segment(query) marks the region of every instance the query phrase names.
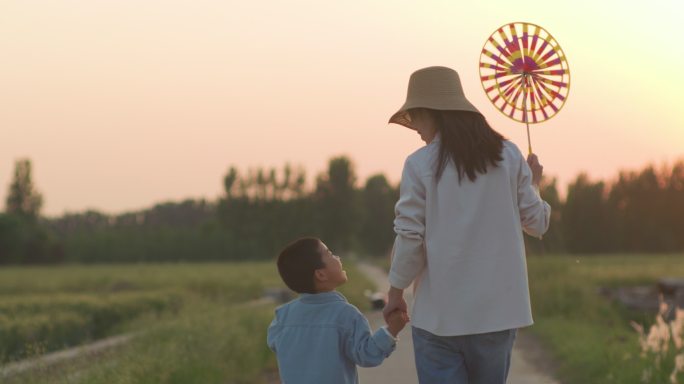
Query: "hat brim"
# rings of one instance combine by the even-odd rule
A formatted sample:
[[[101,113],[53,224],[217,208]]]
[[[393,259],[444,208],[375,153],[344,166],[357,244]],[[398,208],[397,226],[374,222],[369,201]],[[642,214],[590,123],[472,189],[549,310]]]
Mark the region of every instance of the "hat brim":
[[[408,103],[403,106],[389,118],[388,124],[398,124],[413,130],[417,129],[413,127],[412,128],[408,110],[412,109],[421,108],[440,110],[460,111],[473,112],[483,115],[474,105],[467,101],[463,101],[457,106],[437,106],[407,105]]]
[[[411,121],[407,110],[401,110],[398,111],[389,118],[388,124],[398,124],[413,130],[415,130],[415,128],[411,126]]]

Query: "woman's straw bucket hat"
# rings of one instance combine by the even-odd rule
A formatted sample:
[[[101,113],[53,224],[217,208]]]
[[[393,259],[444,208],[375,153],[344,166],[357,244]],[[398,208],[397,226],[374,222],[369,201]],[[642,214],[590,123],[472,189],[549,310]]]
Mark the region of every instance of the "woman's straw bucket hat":
[[[466,98],[460,80],[458,73],[454,70],[450,68],[438,66],[434,66],[417,70],[410,76],[406,100],[403,106],[390,118],[389,123],[396,123],[407,127],[413,129],[410,124],[410,118],[407,112],[411,109],[416,108],[424,108],[438,110],[445,110],[468,111],[482,114]]]

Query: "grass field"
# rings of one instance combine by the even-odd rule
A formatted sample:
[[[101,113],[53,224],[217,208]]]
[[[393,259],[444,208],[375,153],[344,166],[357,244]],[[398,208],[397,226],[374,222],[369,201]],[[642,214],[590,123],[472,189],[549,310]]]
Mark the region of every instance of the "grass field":
[[[265,333],[273,313],[273,304],[247,305],[251,300],[259,298],[267,287],[283,287],[272,263],[240,263],[236,264],[170,264],[148,265],[74,266],[48,268],[7,268],[0,270],[0,345],[6,356],[17,358],[88,341],[107,335],[144,330],[142,334],[127,345],[109,352],[95,364],[74,364],[49,373],[52,383],[264,383],[264,372],[276,370],[274,356],[265,346]],[[597,294],[601,287],[649,285],[666,276],[684,276],[684,255],[639,255],[625,256],[594,255],[529,257],[528,266],[535,324],[530,331],[538,336],[558,364],[558,377],[566,384],[609,383],[668,383],[673,367],[675,345],[657,364],[654,355],[642,356],[637,334],[629,325],[633,319],[648,328],[655,320],[655,315],[631,311]],[[341,289],[349,299],[363,309],[367,306],[362,292],[371,285],[347,262],[350,282]],[[22,378],[21,382],[35,383],[44,382],[46,374],[39,372]]]
[[[47,373],[40,371],[20,377],[19,383],[44,383],[48,374],[51,383],[257,383],[265,381],[264,373],[276,369],[274,356],[265,345],[265,333],[273,315],[274,304],[248,304],[253,300],[262,297],[265,288],[283,288],[273,263],[242,263],[74,266],[30,268],[5,268],[0,271],[0,349],[3,353],[3,361],[15,360],[82,343],[113,334],[142,331],[133,341],[97,359],[97,363],[73,364]],[[348,263],[344,264],[351,281],[340,290],[361,309],[368,308],[362,292],[372,285]]]
[[[595,255],[585,256],[528,257],[529,278],[535,324],[530,330],[539,337],[552,353],[559,364],[559,375],[565,383],[669,383],[674,364],[675,345],[670,342],[670,351],[657,365],[655,355],[642,356],[637,333],[630,325],[630,321],[636,321],[648,328],[655,322],[655,314],[632,311],[617,303],[609,301],[597,293],[601,287],[609,287],[643,285],[654,285],[659,278],[669,276],[684,276],[684,255],[632,255],[626,256]]]

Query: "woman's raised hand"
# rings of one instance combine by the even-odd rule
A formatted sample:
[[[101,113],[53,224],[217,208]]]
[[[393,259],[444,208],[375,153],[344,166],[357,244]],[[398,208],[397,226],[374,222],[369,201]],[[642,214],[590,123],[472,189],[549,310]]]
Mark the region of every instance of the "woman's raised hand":
[[[539,187],[542,178],[543,170],[543,166],[539,162],[537,155],[531,152],[527,158],[527,162],[532,172],[532,181],[533,185]]]

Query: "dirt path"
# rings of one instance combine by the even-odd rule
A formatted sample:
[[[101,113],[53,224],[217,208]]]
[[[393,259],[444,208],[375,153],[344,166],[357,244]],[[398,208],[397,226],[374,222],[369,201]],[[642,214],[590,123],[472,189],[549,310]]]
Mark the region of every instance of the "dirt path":
[[[412,339],[409,326],[399,336],[400,340],[396,350],[381,366],[374,368],[358,368],[361,383],[386,384],[415,384],[417,380],[414,361]],[[560,384],[560,382],[552,378],[533,365],[534,357],[539,356],[539,345],[523,330],[518,332],[518,338],[514,347],[511,370],[509,375],[508,384]],[[380,268],[364,263],[358,263],[359,270],[375,283],[380,291],[385,292],[389,289],[386,273]],[[374,312],[367,315],[373,329],[376,329],[384,324],[381,312]],[[411,298],[407,293],[407,301],[411,302]]]

